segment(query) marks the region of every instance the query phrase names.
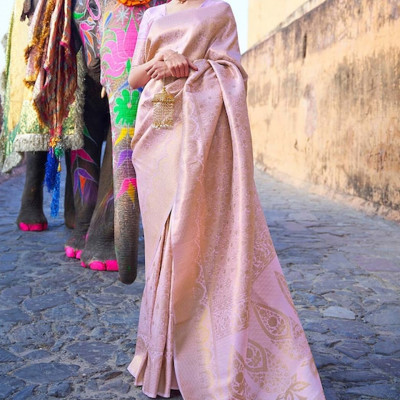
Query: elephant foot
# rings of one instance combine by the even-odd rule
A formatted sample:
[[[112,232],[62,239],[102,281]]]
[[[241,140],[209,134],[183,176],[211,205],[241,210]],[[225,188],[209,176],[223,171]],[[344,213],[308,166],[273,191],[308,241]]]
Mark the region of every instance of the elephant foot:
[[[85,248],[87,234],[85,233],[74,231],[69,239],[65,245],[64,250],[65,248],[65,255],[69,258],[80,259],[84,246]]]
[[[79,259],[81,258],[82,250],[77,250],[74,248],[69,246],[65,246],[65,253],[68,258],[74,258]]]
[[[48,229],[48,222],[44,223],[28,224],[23,222],[19,222],[18,226],[21,231],[31,231],[40,232]]]
[[[118,271],[118,264],[116,260],[116,256],[114,246],[113,229],[99,229],[93,230],[89,232],[85,247],[81,255],[81,264],[83,267],[98,271]]]
[[[18,228],[22,231],[33,231],[38,232],[43,231],[48,229],[48,222],[43,212],[42,208],[38,207],[30,208],[22,206],[21,207],[17,220]]]
[[[118,264],[116,260],[107,260],[103,262],[101,261],[93,261],[88,264],[88,265],[83,262],[81,262],[81,266],[85,268],[89,267],[90,269],[98,271],[118,271]]]

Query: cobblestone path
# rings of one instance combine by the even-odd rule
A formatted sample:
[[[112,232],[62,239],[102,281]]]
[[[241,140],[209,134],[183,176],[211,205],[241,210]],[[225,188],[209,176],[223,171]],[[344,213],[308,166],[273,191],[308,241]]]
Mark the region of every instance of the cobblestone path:
[[[133,355],[143,281],[143,249],[140,255],[141,262],[138,279],[132,286],[125,286],[117,281],[117,273],[100,273],[80,268],[79,262],[68,260],[63,254],[63,245],[69,234],[61,218],[49,219],[49,231],[42,233],[19,232],[15,224],[23,182],[21,175],[0,184],[0,399],[21,400],[46,400],[60,398],[75,400],[140,400],[147,399],[134,385],[126,367]],[[325,387],[327,400],[347,400],[400,399],[400,225],[361,213],[316,195],[312,195],[277,181],[258,171],[256,181],[274,241]],[[172,399],[183,399],[177,393]]]

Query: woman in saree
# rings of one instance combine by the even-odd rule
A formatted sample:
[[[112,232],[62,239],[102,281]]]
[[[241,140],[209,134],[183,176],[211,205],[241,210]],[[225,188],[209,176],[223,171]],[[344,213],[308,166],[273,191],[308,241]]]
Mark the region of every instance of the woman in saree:
[[[146,10],[141,25],[129,79],[131,87],[143,87],[132,144],[132,159],[135,170],[145,238],[146,281],[141,307],[135,355],[128,369],[148,397],[169,397],[171,389],[179,389],[185,400],[324,400],[324,394],[308,343],[295,309],[275,251],[257,194],[253,176],[252,148],[246,101],[246,74],[241,65],[235,21],[230,6],[221,0],[173,0],[169,3]],[[154,126],[153,99],[164,87],[175,100],[171,126]]]

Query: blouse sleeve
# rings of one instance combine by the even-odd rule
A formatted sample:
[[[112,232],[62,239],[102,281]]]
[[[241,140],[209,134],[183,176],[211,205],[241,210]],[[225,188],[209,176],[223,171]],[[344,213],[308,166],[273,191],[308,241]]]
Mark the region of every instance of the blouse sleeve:
[[[151,25],[149,15],[149,9],[144,12],[140,25],[135,48],[134,53],[132,59],[132,67],[143,64],[145,61],[145,48],[146,42]]]

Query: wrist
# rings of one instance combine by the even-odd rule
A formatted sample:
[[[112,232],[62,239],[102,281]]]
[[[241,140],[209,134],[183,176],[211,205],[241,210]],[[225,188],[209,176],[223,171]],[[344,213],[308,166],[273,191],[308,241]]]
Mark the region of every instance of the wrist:
[[[164,50],[166,51],[162,52],[162,61],[166,61],[171,57],[176,54],[176,52],[172,50]]]

